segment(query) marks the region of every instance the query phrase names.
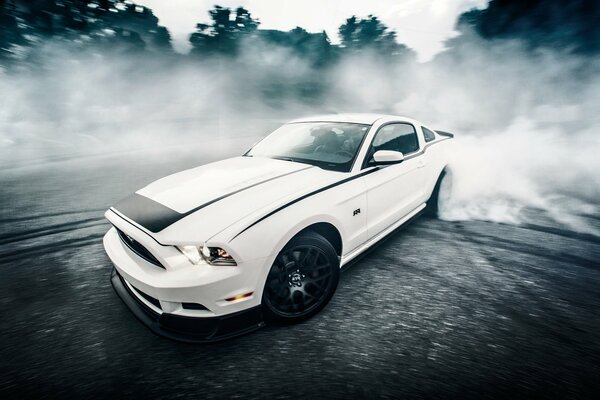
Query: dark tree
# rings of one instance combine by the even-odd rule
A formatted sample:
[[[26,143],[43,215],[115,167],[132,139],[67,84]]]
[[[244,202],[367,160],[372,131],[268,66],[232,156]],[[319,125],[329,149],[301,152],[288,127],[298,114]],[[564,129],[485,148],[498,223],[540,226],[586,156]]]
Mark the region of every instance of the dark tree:
[[[207,55],[212,54],[235,55],[238,53],[242,40],[250,34],[256,31],[260,22],[253,18],[248,10],[242,7],[236,8],[234,16],[229,8],[222,7],[217,5],[210,12],[212,24],[197,24],[197,31],[191,34],[190,39],[192,46],[191,54],[200,54]]]
[[[0,0],[0,59],[10,57],[13,46],[27,43],[18,27],[18,22],[16,16],[16,7],[13,1]]]
[[[154,48],[169,52],[172,51],[172,45],[171,40],[172,42],[171,36],[167,28],[162,26],[158,26],[155,31],[151,31],[153,35],[151,43]]]
[[[472,10],[461,15],[458,21],[458,29],[464,32],[472,30],[484,39],[517,39],[532,48],[550,48],[585,54],[595,54],[600,52],[600,4],[599,0],[527,0],[523,1],[497,0],[492,0],[486,9],[480,10]]]
[[[404,56],[409,55],[413,52],[407,46],[400,44],[396,41],[396,33],[384,24],[375,16],[370,15],[365,19],[357,19],[356,15],[347,19],[345,24],[339,26],[339,33],[343,48],[349,51],[359,51],[367,49],[373,50],[382,55],[391,56]]]
[[[0,14],[2,35],[0,39],[4,53],[13,44],[27,44],[31,46],[42,44],[49,39],[64,42],[72,47],[91,46],[101,47],[105,51],[134,51],[146,49],[156,51],[171,51],[170,36],[165,28],[158,25],[158,20],[148,8],[116,0],[12,0],[8,3],[3,0]],[[23,41],[24,36],[29,41]]]
[[[130,32],[131,34],[126,41],[132,44],[131,37],[138,37],[145,45],[139,47],[145,47],[151,50],[167,51],[171,51],[171,38],[168,30],[158,24],[158,19],[149,8],[130,3],[125,4],[119,8],[115,8],[117,0],[103,0],[103,8],[107,6],[112,7],[105,11],[101,6],[98,9],[99,18],[103,25],[111,29],[116,29],[123,32]],[[136,38],[135,42],[142,44]]]
[[[275,30],[257,30],[255,36],[269,47],[274,46],[286,48],[293,54],[308,61],[314,66],[322,66],[332,61],[333,57],[332,46],[328,37],[325,31],[317,33],[311,33],[300,27],[297,27],[292,30],[287,32]]]

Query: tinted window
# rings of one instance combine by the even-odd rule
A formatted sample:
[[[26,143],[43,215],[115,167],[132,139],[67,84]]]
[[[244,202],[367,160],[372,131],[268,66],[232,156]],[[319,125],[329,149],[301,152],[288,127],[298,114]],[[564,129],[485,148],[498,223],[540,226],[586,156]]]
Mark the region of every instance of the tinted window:
[[[435,133],[432,131],[424,127],[422,127],[423,132],[425,141],[428,142],[432,141],[436,139]]]
[[[372,154],[379,150],[388,150],[399,151],[405,154],[413,153],[419,149],[417,134],[413,126],[409,124],[391,124],[385,126],[378,131],[372,143]]]

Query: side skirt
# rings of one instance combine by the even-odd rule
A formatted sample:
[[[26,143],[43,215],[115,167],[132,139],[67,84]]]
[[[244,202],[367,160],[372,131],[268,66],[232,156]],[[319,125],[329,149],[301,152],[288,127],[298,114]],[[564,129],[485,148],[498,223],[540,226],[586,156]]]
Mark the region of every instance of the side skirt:
[[[340,264],[342,271],[347,269],[352,261],[376,244],[401,227],[404,226],[418,217],[423,212],[426,207],[426,203],[423,203],[407,215],[384,230],[363,244],[342,257]]]

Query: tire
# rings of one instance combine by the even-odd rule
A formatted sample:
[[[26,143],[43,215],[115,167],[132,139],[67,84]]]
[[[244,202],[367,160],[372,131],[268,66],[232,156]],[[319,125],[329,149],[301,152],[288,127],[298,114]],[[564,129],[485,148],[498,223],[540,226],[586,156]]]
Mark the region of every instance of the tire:
[[[451,174],[444,170],[443,170],[437,180],[433,190],[432,194],[426,203],[427,203],[424,213],[426,215],[433,218],[438,218],[449,198],[451,190],[452,181]]]
[[[316,314],[325,307],[333,295],[337,287],[339,278],[339,258],[331,243],[322,236],[312,231],[308,231],[295,237],[281,250],[270,270],[266,280],[262,298],[263,313],[267,322],[288,323],[296,323],[307,319]]]

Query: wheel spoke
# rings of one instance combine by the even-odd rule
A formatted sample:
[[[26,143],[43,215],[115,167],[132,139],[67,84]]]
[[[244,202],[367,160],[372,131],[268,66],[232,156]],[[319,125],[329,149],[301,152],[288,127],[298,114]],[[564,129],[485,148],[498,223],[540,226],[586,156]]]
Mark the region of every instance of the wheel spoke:
[[[300,263],[302,266],[306,266],[306,262],[308,259],[312,251],[313,250],[309,248],[306,252]]]
[[[331,276],[332,274],[333,273],[329,272],[328,273],[321,275],[312,279],[314,281],[320,281],[327,278]]]
[[[320,252],[318,252],[316,256],[314,258],[312,264],[313,268],[315,267],[319,259],[319,258],[325,256]]]
[[[298,264],[300,263],[300,259],[301,251],[294,250],[296,251],[292,251],[292,257],[295,263]]]
[[[283,270],[289,264],[290,260],[289,255],[288,253],[284,253],[281,257],[282,258]]]
[[[311,280],[307,282],[307,287],[311,286],[316,288],[319,293],[323,292],[324,291],[324,287],[318,284],[316,280]]]
[[[323,269],[332,267],[331,266],[331,264],[327,262],[327,263],[320,265],[315,266],[313,269],[313,270],[317,271]]]
[[[313,300],[316,300],[316,297],[310,293],[306,290],[304,290],[303,293],[306,299],[310,301],[311,302],[313,302]]]

